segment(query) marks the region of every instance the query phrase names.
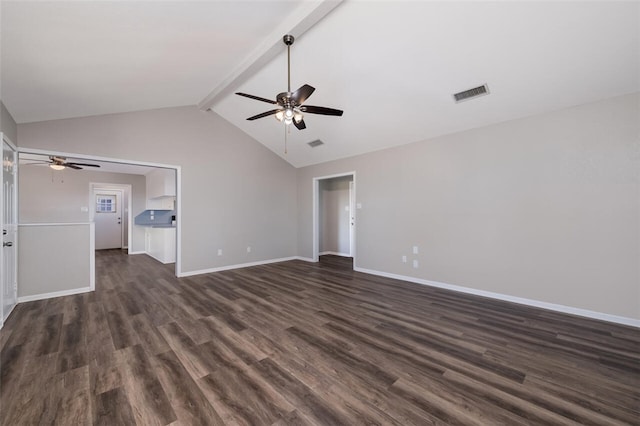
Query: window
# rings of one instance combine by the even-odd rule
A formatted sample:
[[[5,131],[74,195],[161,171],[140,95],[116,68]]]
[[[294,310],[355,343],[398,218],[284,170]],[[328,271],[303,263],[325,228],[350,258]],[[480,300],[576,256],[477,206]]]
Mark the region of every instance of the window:
[[[98,194],[96,197],[96,213],[116,213],[116,195],[111,195]]]

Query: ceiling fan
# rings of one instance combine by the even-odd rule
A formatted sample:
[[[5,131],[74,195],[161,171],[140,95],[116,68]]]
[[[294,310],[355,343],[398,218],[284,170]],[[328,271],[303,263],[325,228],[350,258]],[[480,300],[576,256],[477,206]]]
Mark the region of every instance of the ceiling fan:
[[[77,170],[81,170],[84,168],[79,166],[90,167],[94,167],[99,168],[101,165],[84,163],[71,162],[67,162],[65,157],[54,156],[50,156],[48,160],[35,160],[31,163],[27,163],[24,165],[35,164],[48,164],[51,169],[58,170],[62,170],[66,168]]]
[[[342,110],[318,106],[302,105],[316,89],[306,83],[294,92],[291,92],[290,63],[290,47],[294,42],[294,37],[291,35],[285,35],[282,40],[287,47],[288,81],[287,92],[283,92],[277,95],[275,101],[268,99],[244,93],[238,92],[235,94],[279,106],[275,109],[247,118],[250,121],[269,116],[274,114],[276,119],[288,125],[292,123],[300,130],[307,128],[304,121],[303,113],[307,113],[334,116],[343,116]]]

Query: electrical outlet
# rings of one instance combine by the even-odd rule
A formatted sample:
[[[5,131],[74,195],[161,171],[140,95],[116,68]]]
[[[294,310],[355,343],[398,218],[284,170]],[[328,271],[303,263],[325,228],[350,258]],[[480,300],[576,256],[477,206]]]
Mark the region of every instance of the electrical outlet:
[[[251,253],[251,246],[247,246],[247,253]]]
[[[222,249],[218,249],[217,254],[219,255],[217,256],[222,256]]]
[[[402,261],[403,263],[407,263],[407,256],[405,255],[402,256]]]
[[[419,263],[418,260],[413,260],[413,268],[417,268],[419,267]]]
[[[419,249],[418,246],[413,246],[413,254],[417,254],[419,253]]]
[[[81,212],[87,212],[89,211],[88,207],[84,206],[83,206],[80,208]]]

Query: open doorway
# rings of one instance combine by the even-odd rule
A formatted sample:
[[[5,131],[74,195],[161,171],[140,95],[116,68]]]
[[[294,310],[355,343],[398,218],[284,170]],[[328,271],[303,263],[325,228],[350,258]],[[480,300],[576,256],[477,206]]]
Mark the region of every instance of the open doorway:
[[[128,249],[128,254],[146,254],[146,227],[134,226],[135,218],[150,208],[159,209],[164,207],[149,206],[149,199],[146,181],[149,173],[160,170],[170,170],[174,187],[171,210],[175,210],[168,221],[174,232],[173,248],[176,276],[180,274],[181,263],[180,232],[181,219],[180,210],[180,167],[164,164],[158,164],[66,153],[26,149],[20,151],[21,164],[30,163],[21,170],[29,170],[29,176],[25,176],[20,208],[26,222],[53,227],[68,226],[72,224],[80,226],[95,225],[96,240],[92,246],[98,249],[105,248]],[[63,159],[68,163],[81,165],[82,169],[66,167],[62,170],[51,167],[53,157]],[[105,233],[109,237],[102,241],[100,227],[102,218],[111,220],[114,229]]]
[[[356,251],[356,234],[355,229],[356,225],[355,196],[356,192],[355,179],[355,172],[347,173],[315,178],[313,182],[313,261],[319,261],[321,256],[338,256],[353,259],[353,267],[355,267]]]

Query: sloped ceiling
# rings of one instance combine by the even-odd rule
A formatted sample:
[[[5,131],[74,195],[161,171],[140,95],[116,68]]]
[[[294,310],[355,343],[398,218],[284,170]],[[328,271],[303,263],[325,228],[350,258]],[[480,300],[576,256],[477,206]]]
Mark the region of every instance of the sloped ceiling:
[[[344,109],[343,118],[306,114],[306,130],[286,133],[283,125],[270,117],[248,122],[247,117],[272,109],[271,105],[230,94],[214,102],[213,110],[297,167],[345,157],[640,90],[640,2],[453,2],[345,1],[297,39],[292,48],[292,89],[306,83],[317,89],[306,103]],[[234,71],[305,2],[90,2],[4,2],[2,6],[2,99],[18,122],[34,121],[201,103],[214,88],[231,81],[227,92],[240,91],[271,99],[286,89],[286,47],[243,80],[229,80]],[[451,94],[486,83],[491,94],[456,105]],[[315,149],[306,145],[317,138],[326,143]]]

